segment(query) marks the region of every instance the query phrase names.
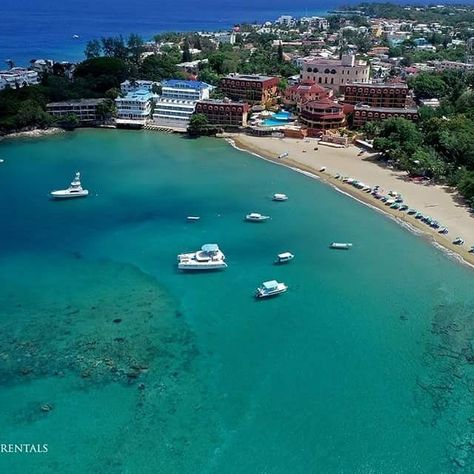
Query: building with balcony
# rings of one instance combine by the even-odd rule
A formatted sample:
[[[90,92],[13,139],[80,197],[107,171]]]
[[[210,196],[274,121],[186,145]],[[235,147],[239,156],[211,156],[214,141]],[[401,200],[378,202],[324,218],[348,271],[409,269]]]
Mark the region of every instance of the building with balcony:
[[[346,54],[340,59],[312,58],[307,58],[301,65],[300,80],[310,80],[325,87],[328,87],[337,93],[342,85],[356,81],[359,82],[369,82],[370,66],[364,61],[360,61],[356,60],[354,55]]]
[[[346,122],[346,117],[342,105],[335,102],[328,98],[320,100],[308,102],[302,106],[300,118],[301,123],[311,129],[323,130],[336,129],[345,126]]]
[[[299,83],[291,86],[286,89],[283,96],[283,102],[286,106],[295,108],[301,112],[302,106],[309,101],[316,101],[332,97],[333,91],[318,84],[316,84],[310,80],[304,80]]]
[[[161,83],[147,80],[127,80],[122,82],[120,86],[122,94],[127,94],[139,90],[144,90],[152,93],[153,86],[160,86]]]
[[[365,105],[355,105],[353,112],[353,123],[354,127],[361,127],[366,123],[372,121],[381,121],[389,118],[398,117],[402,117],[408,120],[417,121],[419,117],[417,108],[392,108],[372,107]]]
[[[108,99],[102,98],[97,99],[86,99],[57,102],[47,103],[47,112],[59,119],[72,114],[76,115],[79,120],[82,124],[90,124],[102,120],[101,114],[97,112],[97,108],[100,104],[104,104]]]
[[[408,87],[406,83],[366,83],[354,82],[340,86],[340,91],[344,96],[344,104],[356,105],[357,104],[365,104],[374,107],[403,108],[407,106],[407,102],[410,98]]]
[[[40,83],[40,78],[38,72],[28,69],[20,67],[13,67],[12,69],[0,71],[0,91],[7,88],[16,89],[28,86],[36,85]]]
[[[169,80],[162,83],[162,94],[156,102],[153,117],[153,123],[158,126],[167,127],[182,131],[186,131],[190,119],[196,107],[197,102],[209,98],[209,94],[212,86],[203,82],[197,81]]]
[[[126,96],[115,99],[115,104],[117,109],[116,116],[116,124],[119,126],[136,126],[140,127],[145,125],[147,120],[150,116],[152,109],[152,102],[155,97],[154,94],[147,90],[137,90],[128,93]]]
[[[247,122],[249,107],[248,103],[217,100],[210,100],[199,101],[196,105],[195,112],[203,114],[207,117],[209,123],[214,125],[236,127],[245,127]]]
[[[245,75],[233,74],[223,78],[220,83],[220,88],[224,94],[232,100],[241,101],[245,101],[251,104],[261,104],[275,101],[278,94],[278,90],[279,78],[275,77],[258,75]]]

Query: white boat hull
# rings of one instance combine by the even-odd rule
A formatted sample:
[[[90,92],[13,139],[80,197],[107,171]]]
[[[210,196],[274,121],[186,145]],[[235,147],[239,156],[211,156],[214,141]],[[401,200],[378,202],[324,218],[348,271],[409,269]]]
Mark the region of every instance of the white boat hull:
[[[271,291],[266,291],[261,288],[258,288],[255,295],[258,299],[268,298],[271,297],[276,296],[283,293],[287,291],[288,287],[284,284],[280,283],[277,288]]]
[[[209,263],[205,264],[197,263],[178,263],[178,269],[188,271],[214,270],[218,270],[227,268],[227,264],[224,262],[220,262],[216,263]]]
[[[83,190],[79,192],[72,193],[65,191],[54,191],[50,193],[50,196],[54,199],[69,199],[74,198],[85,197],[89,194],[88,190]]]

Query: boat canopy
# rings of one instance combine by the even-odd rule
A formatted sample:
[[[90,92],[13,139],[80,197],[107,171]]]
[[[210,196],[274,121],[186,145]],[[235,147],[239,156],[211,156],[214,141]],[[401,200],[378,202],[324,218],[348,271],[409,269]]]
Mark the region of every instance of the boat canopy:
[[[262,284],[263,288],[266,290],[272,290],[276,288],[277,288],[278,284],[279,283],[275,280],[270,280],[272,281],[267,281]]]
[[[201,247],[201,249],[202,251],[208,253],[215,252],[219,251],[219,248],[217,244],[206,244]]]

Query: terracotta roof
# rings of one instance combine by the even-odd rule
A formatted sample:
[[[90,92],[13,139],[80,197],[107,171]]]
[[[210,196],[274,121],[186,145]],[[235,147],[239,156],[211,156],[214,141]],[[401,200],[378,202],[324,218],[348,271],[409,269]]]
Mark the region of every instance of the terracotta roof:
[[[331,99],[326,98],[320,100],[310,101],[305,104],[305,108],[311,107],[316,108],[334,107],[338,108],[343,109],[343,106],[331,100]]]

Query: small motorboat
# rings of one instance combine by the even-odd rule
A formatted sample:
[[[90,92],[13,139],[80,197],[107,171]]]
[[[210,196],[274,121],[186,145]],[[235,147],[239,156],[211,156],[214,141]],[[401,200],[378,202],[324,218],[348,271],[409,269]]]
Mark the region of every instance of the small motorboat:
[[[63,190],[58,190],[50,192],[50,196],[54,199],[65,199],[72,198],[85,197],[89,194],[88,190],[83,189],[81,185],[80,178],[80,173],[77,171],[73,180],[68,188]]]
[[[4,163],[4,159],[0,159],[0,163]]]
[[[277,157],[280,159],[282,159],[288,157],[289,153],[288,155],[288,152],[285,152],[281,154]]]
[[[452,243],[455,245],[462,245],[464,244],[464,240],[460,237],[456,237],[458,238],[454,239]]]
[[[284,194],[277,193],[273,195],[272,200],[275,201],[286,201],[288,200],[288,196]]]
[[[250,213],[246,215],[245,220],[251,222],[263,222],[271,218],[270,217],[270,216],[261,215],[260,213]]]
[[[326,171],[326,167],[324,166],[320,168],[319,171],[321,172],[325,172]]]
[[[342,249],[347,250],[351,248],[353,244],[351,243],[344,243],[332,242],[329,247],[332,249]]]
[[[400,211],[406,211],[408,208],[409,207],[405,204],[404,204],[400,206]]]
[[[198,216],[189,216],[188,215],[187,220],[191,222],[198,221],[200,220],[200,217]]]
[[[284,252],[277,255],[277,259],[275,263],[279,264],[286,263],[294,259],[294,255],[292,253],[288,252]]]
[[[423,214],[419,213],[418,211],[415,215],[415,219],[421,219],[423,218]]]
[[[443,227],[439,229],[438,232],[438,233],[443,234],[448,234],[448,228],[444,227]]]
[[[73,34],[72,37],[74,39],[79,39],[79,35],[75,34]]]
[[[400,205],[399,204],[395,202],[396,203],[393,203],[390,207],[391,209],[395,209],[396,210],[400,209]]]
[[[414,215],[418,212],[415,209],[411,208],[409,208],[407,212],[407,214],[412,215]]]
[[[256,298],[263,298],[275,296],[280,294],[286,292],[288,288],[283,282],[279,282],[275,280],[263,282],[261,286],[257,289],[255,294]]]
[[[472,247],[467,251],[470,253],[474,253],[474,246],[470,246]]]

